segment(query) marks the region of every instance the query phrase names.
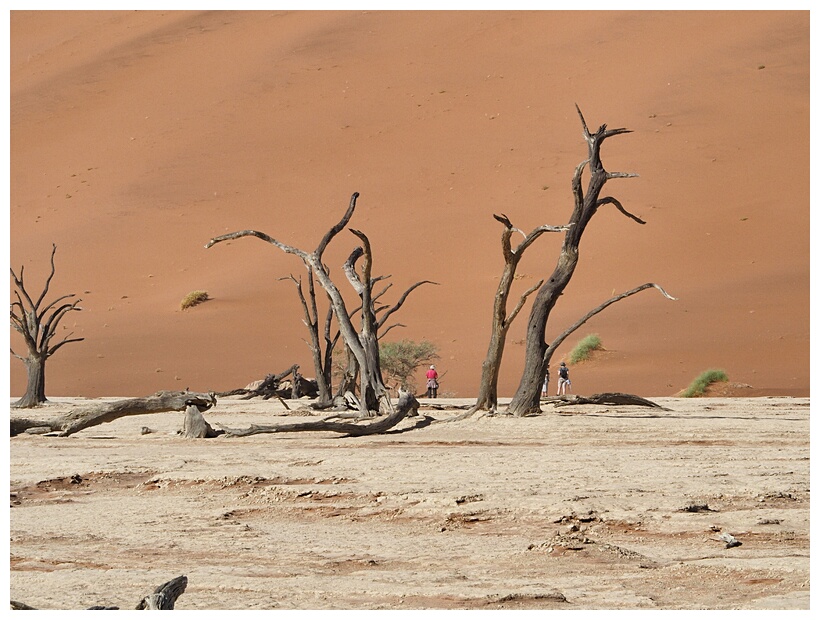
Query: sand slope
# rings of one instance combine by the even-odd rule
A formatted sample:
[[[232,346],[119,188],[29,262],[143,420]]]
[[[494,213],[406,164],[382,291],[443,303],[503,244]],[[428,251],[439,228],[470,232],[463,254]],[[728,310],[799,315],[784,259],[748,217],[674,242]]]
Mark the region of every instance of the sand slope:
[[[54,293],[78,292],[84,310],[65,321],[66,331],[87,340],[62,349],[48,365],[48,393],[68,395],[147,395],[159,389],[228,390],[299,362],[312,375],[296,294],[280,277],[304,272],[299,261],[253,239],[204,250],[206,240],[225,232],[253,227],[308,250],[342,214],[353,191],[362,193],[352,225],[367,232],[374,246],[377,273],[392,275],[394,297],[418,279],[436,280],[441,286],[420,288],[402,309],[394,336],[432,340],[441,347],[442,391],[463,397],[475,393],[488,338],[491,304],[502,263],[494,212],[504,212],[522,229],[565,222],[571,210],[570,177],[586,153],[574,104],[580,105],[592,129],[603,123],[635,130],[605,143],[604,162],[610,170],[640,173],[637,179],[611,181],[606,190],[648,223],[641,227],[608,207],[598,214],[584,237],[580,267],[547,328],[554,335],[605,298],[649,280],[660,283],[681,300],[673,303],[650,291],[615,306],[578,333],[599,332],[609,353],[573,372],[577,392],[617,391],[673,395],[706,367],[724,367],[733,382],[751,385],[757,393],[809,395],[809,13],[801,12],[40,12],[11,13],[11,144],[10,257],[13,266],[24,265],[32,288],[45,277],[51,242],[58,244]],[[552,271],[561,239],[556,234],[531,248],[520,267],[519,293]],[[499,391],[512,395],[522,363],[526,311],[512,329]],[[326,260],[336,273],[355,242],[346,232],[333,243]],[[193,289],[206,289],[214,300],[186,313],[179,310],[180,299]],[[11,392],[20,394],[26,385],[23,365],[12,359]]]

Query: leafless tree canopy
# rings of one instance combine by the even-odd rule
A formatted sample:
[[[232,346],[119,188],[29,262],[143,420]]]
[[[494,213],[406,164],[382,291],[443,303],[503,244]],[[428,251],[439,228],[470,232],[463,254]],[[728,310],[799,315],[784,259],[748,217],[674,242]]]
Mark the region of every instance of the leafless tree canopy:
[[[341,335],[358,368],[360,379],[360,409],[363,415],[381,410],[392,411],[389,393],[383,381],[379,364],[379,351],[378,347],[379,329],[391,315],[401,307],[410,292],[425,282],[420,282],[410,287],[393,307],[377,307],[376,301],[381,294],[374,295],[373,287],[383,277],[372,277],[373,258],[369,239],[362,231],[349,229],[362,242],[351,253],[341,269],[360,299],[361,324],[358,330],[353,324],[352,317],[356,312],[349,311],[341,294],[322,259],[324,252],[328,245],[348,224],[354,212],[359,193],[355,192],[352,196],[347,210],[339,222],[325,234],[314,251],[308,252],[285,244],[262,232],[251,230],[238,231],[213,238],[205,245],[206,249],[224,241],[252,236],[267,242],[287,253],[295,255],[301,259],[309,274],[309,286],[314,276],[327,294]],[[317,324],[316,315],[312,302],[305,301],[307,322]]]
[[[40,295],[35,299],[29,294],[24,281],[24,266],[19,269],[19,277],[10,267],[10,271],[14,286],[14,300],[10,305],[10,325],[22,336],[28,352],[25,357],[19,355],[11,348],[11,354],[22,361],[26,365],[28,377],[26,394],[13,406],[27,408],[46,402],[45,387],[45,366],[47,359],[67,343],[85,340],[81,338],[72,338],[70,333],[62,338],[57,338],[57,329],[62,319],[70,312],[81,310],[77,305],[82,300],[74,298],[74,294],[60,296],[50,302],[45,302],[55,271],[54,257],[57,245],[53,245],[50,260],[51,269]]]

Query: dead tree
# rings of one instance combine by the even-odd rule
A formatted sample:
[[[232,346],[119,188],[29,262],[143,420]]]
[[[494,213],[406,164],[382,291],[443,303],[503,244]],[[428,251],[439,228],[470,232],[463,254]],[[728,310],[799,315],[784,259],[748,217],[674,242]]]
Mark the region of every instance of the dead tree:
[[[58,325],[68,312],[81,310],[77,305],[81,300],[66,301],[76,296],[74,294],[64,295],[44,305],[44,301],[55,273],[54,255],[57,246],[53,244],[50,262],[51,270],[43,289],[35,302],[27,291],[24,281],[24,266],[20,268],[19,277],[10,269],[15,289],[14,294],[17,299],[10,304],[10,318],[11,326],[22,335],[29,354],[25,357],[17,354],[10,348],[12,354],[26,365],[27,373],[27,385],[25,395],[11,406],[22,408],[30,408],[46,402],[45,387],[45,367],[47,359],[67,343],[81,341],[85,338],[71,338],[72,332],[57,342],[51,342],[55,339]]]
[[[383,381],[379,365],[378,336],[378,326],[375,317],[376,312],[373,301],[372,255],[369,241],[364,233],[356,230],[350,231],[362,241],[362,246],[355,248],[345,263],[343,269],[349,281],[360,297],[362,318],[360,330],[355,329],[343,297],[322,261],[323,253],[330,242],[349,222],[354,212],[359,193],[355,192],[352,196],[347,210],[341,220],[327,232],[313,252],[306,252],[283,243],[262,232],[254,230],[245,230],[227,234],[211,239],[204,247],[209,248],[220,242],[251,236],[267,242],[287,253],[295,255],[301,259],[308,272],[313,274],[328,295],[343,339],[356,359],[360,378],[360,410],[365,416],[370,411],[378,411],[381,405],[388,411],[392,410],[388,391]],[[362,259],[361,274],[355,265]]]
[[[10,418],[10,435],[14,436],[23,433],[36,434],[55,433],[64,438],[86,428],[109,422],[125,416],[150,414],[172,411],[185,411],[191,404],[202,412],[216,405],[216,395],[206,393],[171,391],[162,391],[148,397],[127,399],[74,410],[62,416],[50,419]]]
[[[512,323],[523,307],[529,295],[543,285],[543,279],[527,290],[519,299],[511,313],[507,314],[507,308],[511,287],[516,275],[516,270],[525,250],[539,237],[546,232],[558,232],[568,230],[565,226],[553,226],[543,225],[526,234],[513,226],[506,214],[492,216],[505,226],[501,238],[502,253],[505,263],[496,294],[493,308],[492,329],[487,355],[482,365],[482,374],[475,410],[484,409],[496,411],[498,399],[498,380],[507,334]],[[514,250],[512,247],[511,237],[516,231],[525,237]]]
[[[549,364],[554,353],[565,340],[591,318],[613,304],[647,289],[654,288],[667,298],[671,300],[677,300],[655,283],[646,283],[621,294],[612,297],[587,313],[553,340],[548,346],[543,359],[545,373],[549,372]],[[584,402],[591,404],[596,404],[593,400],[597,397],[605,397],[614,396],[621,398],[619,402],[611,401],[596,403],[599,404],[642,404],[649,402],[636,395],[618,393],[597,395],[587,398]],[[465,412],[454,417],[442,421],[446,422],[459,421],[469,417],[479,410],[479,406],[475,405]],[[574,403],[579,403],[584,397],[577,396],[572,399]],[[555,397],[562,402],[567,402],[567,397]],[[540,409],[528,411],[524,415],[533,414]],[[551,402],[557,399],[547,399]]]
[[[643,220],[626,211],[618,200],[609,196],[601,197],[601,193],[607,181],[614,178],[628,178],[638,176],[633,173],[609,172],[603,166],[600,155],[601,146],[607,138],[631,132],[625,128],[609,129],[604,123],[593,135],[589,130],[580,109],[575,106],[582,124],[584,137],[588,146],[588,158],[576,167],[572,183],[574,206],[557,264],[548,280],[539,290],[533,303],[527,329],[525,363],[519,386],[508,407],[507,412],[517,416],[539,411],[540,390],[547,371],[550,349],[545,339],[547,324],[551,311],[572,277],[578,262],[580,241],[588,224],[600,207],[611,204],[623,214],[639,224],[646,224]],[[590,171],[586,193],[582,186],[582,176],[585,166]]]

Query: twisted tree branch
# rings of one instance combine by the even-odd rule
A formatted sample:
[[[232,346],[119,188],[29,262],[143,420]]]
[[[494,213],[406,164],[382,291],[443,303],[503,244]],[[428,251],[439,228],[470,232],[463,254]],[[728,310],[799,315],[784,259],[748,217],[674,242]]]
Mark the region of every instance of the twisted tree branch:
[[[678,299],[668,294],[660,285],[653,283],[646,283],[609,299],[590,311],[563,332],[555,339],[550,344],[544,354],[544,362],[548,363],[556,349],[563,343],[565,339],[579,328],[590,319],[611,305],[615,303],[649,288],[655,288],[664,296],[668,299],[673,300]]]

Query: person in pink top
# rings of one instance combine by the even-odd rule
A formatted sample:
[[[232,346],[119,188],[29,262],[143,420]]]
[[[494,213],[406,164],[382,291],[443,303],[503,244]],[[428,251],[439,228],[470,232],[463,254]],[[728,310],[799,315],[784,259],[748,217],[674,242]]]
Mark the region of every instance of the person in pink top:
[[[434,365],[431,365],[429,369],[426,374],[427,380],[427,398],[437,398],[438,382],[438,378],[439,376],[436,370]]]

